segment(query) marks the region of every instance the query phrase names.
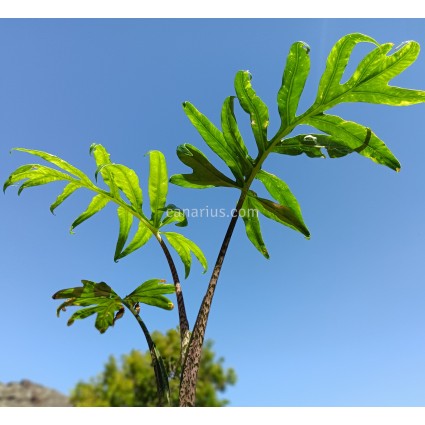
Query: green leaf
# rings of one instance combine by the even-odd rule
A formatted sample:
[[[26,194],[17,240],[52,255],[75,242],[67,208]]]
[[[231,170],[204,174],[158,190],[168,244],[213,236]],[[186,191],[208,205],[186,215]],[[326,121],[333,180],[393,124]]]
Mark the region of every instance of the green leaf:
[[[412,64],[416,59],[420,50],[419,43],[412,41],[404,42],[393,54],[388,55],[393,44],[388,43],[380,45],[373,39],[362,34],[355,33],[347,35],[340,39],[333,48],[328,57],[326,69],[320,82],[316,100],[311,109],[321,112],[339,103],[346,102],[364,102],[397,106],[405,106],[425,102],[425,91],[406,89],[388,85],[388,83]],[[353,49],[360,42],[370,42],[377,46],[374,50],[367,55],[360,63],[350,79],[345,84],[339,84]]]
[[[97,283],[82,279],[83,287],[70,288],[56,292],[53,296],[53,299],[68,299],[58,307],[57,311],[58,315],[62,311],[69,306],[83,306],[88,308],[78,310],[72,315],[68,321],[68,326],[73,324],[75,320],[83,319],[97,313],[95,327],[103,334],[108,328],[114,324],[115,311],[121,311],[123,302],[119,296],[114,292],[110,286],[103,282]]]
[[[106,165],[112,164],[110,159],[110,155],[107,151],[102,145],[93,143],[90,147],[90,153],[93,154],[97,167],[95,177],[96,179],[99,171],[105,183],[110,189],[111,195],[115,198],[119,198],[119,192],[118,188],[115,183],[112,172]]]
[[[166,215],[164,219],[160,224],[160,228],[168,224],[172,223],[176,223],[176,226],[181,227],[185,227],[188,225],[188,221],[184,211],[175,205],[174,204],[170,204],[165,207],[162,210],[166,212]]]
[[[241,171],[244,176],[249,176],[253,168],[252,161],[239,130],[234,112],[234,95],[226,98],[223,104],[221,115],[221,122],[224,138],[229,151],[229,155],[238,163]]]
[[[54,214],[54,210],[66,199],[73,193],[78,189],[82,187],[81,183],[77,182],[78,181],[74,181],[67,184],[60,195],[57,198],[53,204],[51,204],[50,209],[51,213]]]
[[[173,284],[163,284],[164,281],[159,279],[152,279],[147,281],[142,284],[131,293],[124,298],[124,302],[127,302],[131,304],[139,303],[143,303],[149,305],[158,307],[164,309],[169,310],[173,309],[174,305],[164,294],[170,294],[175,293],[175,288]]]
[[[72,224],[70,230],[71,234],[75,228],[83,222],[88,219],[101,210],[107,205],[110,199],[101,194],[94,196],[88,207]]]
[[[47,177],[43,177],[33,178],[29,180],[28,180],[21,185],[18,191],[18,195],[20,195],[23,190],[30,187],[33,187],[42,185],[56,181],[61,181],[64,179],[63,178],[56,176],[51,176]]]
[[[287,184],[276,176],[263,170],[260,170],[255,177],[262,182],[269,193],[280,205],[283,209],[279,208],[279,212],[285,211],[284,216],[286,220],[289,220],[289,224],[293,225],[298,230],[306,236],[309,237],[309,232],[303,220],[301,209],[297,200],[290,190]],[[291,213],[289,215],[285,209],[289,209]]]
[[[298,217],[291,209],[287,207],[266,199],[254,196],[251,194],[249,194],[253,207],[263,214],[266,217],[300,232],[308,238],[310,234],[304,223],[300,222]]]
[[[294,121],[296,114],[300,98],[303,91],[310,68],[310,60],[309,55],[310,47],[305,43],[300,41],[293,44],[288,55],[282,80],[282,84],[277,97],[278,108],[281,119],[281,128],[286,128]]]
[[[294,156],[304,153],[309,157],[314,158],[324,158],[321,148],[327,143],[325,141],[330,138],[330,136],[317,134],[312,135],[310,134],[303,134],[282,140],[274,146],[272,152],[276,153],[289,155]]]
[[[244,222],[245,226],[246,233],[249,239],[252,243],[264,257],[269,258],[269,254],[264,242],[261,231],[260,224],[258,216],[258,212],[255,208],[251,199],[248,195],[244,202],[243,206],[239,212],[239,214],[242,218]]]
[[[181,174],[173,175],[170,180],[171,183],[184,187],[201,189],[215,187],[239,187],[237,183],[229,179],[212,165],[204,154],[197,148],[189,144],[184,144],[177,147],[177,155],[182,162],[193,170],[193,174]]]
[[[267,137],[267,128],[269,124],[269,118],[267,106],[265,104],[256,94],[252,87],[251,82],[252,75],[247,71],[238,71],[235,77],[235,90],[241,106],[250,116],[252,130],[256,141],[259,152],[261,155],[266,149],[268,144]]]
[[[346,121],[339,117],[331,115],[320,114],[316,116],[308,118],[305,123],[314,127],[321,131],[325,132],[334,137],[333,141],[338,142],[342,147],[345,146],[353,151],[355,151],[379,164],[384,165],[396,171],[400,171],[401,165],[397,159],[382,141],[375,134],[365,127],[354,122]]]
[[[235,146],[233,144],[229,144],[220,130],[216,128],[212,122],[207,117],[201,113],[189,102],[184,102],[183,107],[186,114],[207,144],[226,164],[230,169],[238,182],[243,183],[243,170],[234,151]]]
[[[388,85],[388,82],[398,75],[411,65],[416,59],[420,50],[418,42],[410,41],[405,43],[402,47],[390,56],[383,56],[381,60],[377,63],[375,68],[360,80],[351,92],[346,94],[342,101],[347,102],[365,102],[392,105],[393,106],[405,106],[425,102],[425,91],[406,89]],[[353,80],[348,82],[354,84]]]
[[[121,257],[123,249],[128,238],[129,233],[132,225],[133,219],[133,215],[125,209],[123,207],[119,207],[117,210],[119,221],[119,234],[116,246],[114,257],[114,261],[117,262]]]
[[[332,100],[344,92],[344,88],[339,84],[345,70],[354,47],[361,42],[369,42],[378,45],[378,43],[372,38],[359,33],[353,33],[342,37],[333,47],[327,59],[325,72],[323,74],[320,81],[317,95],[315,105],[322,105],[327,104]]]
[[[137,231],[131,241],[124,250],[116,257],[116,261],[128,255],[141,247],[147,243],[153,234],[151,230],[147,228],[145,224],[141,222],[139,222]]]
[[[56,181],[79,181],[74,179],[68,174],[52,168],[37,164],[28,164],[20,167],[10,174],[9,178],[4,184],[3,189],[4,191],[10,186],[22,180],[26,180],[21,185],[18,191],[18,195],[26,188],[42,185]]]
[[[207,261],[203,253],[199,247],[192,241],[180,234],[173,232],[162,232],[163,235],[165,235],[170,244],[176,251],[180,257],[184,265],[185,269],[185,279],[189,276],[191,265],[192,258],[191,257],[191,252],[192,252],[204,268],[204,274],[207,270]]]
[[[33,150],[22,148],[16,148],[12,150],[15,150],[25,152],[39,157],[55,165],[73,175],[79,178],[87,184],[91,184],[91,180],[89,179],[87,175],[77,168],[60,158],[54,155],[41,151],[37,150]]]
[[[135,171],[123,165],[119,164],[108,164],[103,167],[100,172],[107,168],[111,171],[113,178],[114,182],[118,187],[125,195],[133,208],[136,212],[144,217],[142,209],[143,198],[142,195],[142,191],[139,184],[139,179]]]
[[[159,151],[155,150],[149,152],[150,160],[149,189],[150,208],[152,212],[152,216],[151,220],[154,226],[158,229],[164,212],[163,209],[166,203],[166,199],[168,191],[168,176],[165,158],[163,154]]]

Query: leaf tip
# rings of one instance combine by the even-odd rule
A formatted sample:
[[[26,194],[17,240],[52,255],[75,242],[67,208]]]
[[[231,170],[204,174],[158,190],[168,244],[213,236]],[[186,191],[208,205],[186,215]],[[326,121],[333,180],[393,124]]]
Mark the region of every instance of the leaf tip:
[[[92,143],[90,146],[89,151],[89,155],[92,155],[93,151],[94,151],[97,145],[96,143]]]

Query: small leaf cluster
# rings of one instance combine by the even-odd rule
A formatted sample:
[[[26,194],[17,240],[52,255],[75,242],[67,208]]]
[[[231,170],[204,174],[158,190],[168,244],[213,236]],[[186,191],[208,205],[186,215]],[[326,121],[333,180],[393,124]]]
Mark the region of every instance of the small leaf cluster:
[[[109,285],[104,282],[97,283],[87,280],[82,280],[83,286],[76,287],[60,290],[53,295],[53,299],[66,299],[57,309],[57,316],[62,311],[66,311],[66,307],[85,307],[74,312],[69,319],[67,324],[70,326],[77,320],[86,318],[96,314],[95,326],[102,334],[119,319],[124,315],[125,307],[139,311],[139,303],[145,304],[161,308],[167,310],[173,309],[174,305],[165,295],[175,293],[174,285],[170,284],[165,284],[163,280],[157,279],[152,279],[143,283],[127,296],[123,298],[119,297],[116,293]]]

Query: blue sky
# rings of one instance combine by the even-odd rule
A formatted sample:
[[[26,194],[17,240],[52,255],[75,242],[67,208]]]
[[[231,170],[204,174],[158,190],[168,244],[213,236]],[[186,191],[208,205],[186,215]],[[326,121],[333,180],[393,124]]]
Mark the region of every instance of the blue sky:
[[[332,112],[368,126],[386,142],[403,166],[398,174],[357,155],[335,160],[272,156],[264,168],[285,180],[299,200],[312,240],[273,222],[262,220],[262,230],[271,258],[267,262],[247,241],[242,223],[238,223],[222,272],[206,336],[215,341],[215,348],[238,373],[238,383],[226,393],[233,406],[422,406],[425,398],[425,288],[423,274],[425,235],[421,222],[425,211],[422,129],[425,105],[403,108],[347,103]],[[233,75],[242,68],[251,70],[253,86],[269,107],[271,119],[270,135],[278,126],[276,98],[287,53],[292,42],[302,40],[311,45],[311,73],[300,104],[300,112],[312,103],[329,49],[344,34],[360,31],[382,42],[425,41],[423,20],[332,19],[324,20],[1,20],[0,27],[0,174],[2,182],[14,168],[33,159],[22,153],[8,154],[11,147],[35,148],[57,154],[93,176],[95,166],[87,151],[93,141],[108,148],[114,161],[134,168],[145,183],[148,175],[147,151],[159,148],[167,157],[169,174],[187,172],[174,153],[177,145],[188,141],[202,149],[217,166],[221,167],[186,118],[180,104],[188,99],[217,124],[223,99],[233,93]],[[154,243],[115,264],[112,259],[118,230],[115,210],[111,206],[69,234],[69,226],[88,204],[91,195],[78,192],[51,215],[48,207],[62,188],[59,184],[27,190],[18,198],[13,188],[0,198],[2,243],[0,247],[2,304],[0,368],[0,382],[26,378],[68,393],[79,379],[86,379],[100,372],[110,353],[119,356],[134,348],[147,349],[135,322],[127,317],[102,336],[88,320],[66,327],[67,311],[61,319],[55,317],[56,304],[50,296],[59,289],[78,285],[81,279],[104,280],[124,296],[136,285],[152,277],[170,278],[164,259]],[[239,195],[235,191],[215,189],[194,191],[171,186],[168,201],[187,208],[233,208]],[[212,268],[228,219],[192,219],[185,233],[202,247]],[[195,263],[190,278],[183,283],[190,322],[194,322],[210,274],[201,275],[201,267]],[[392,82],[397,85],[425,90],[425,56],[420,55],[415,64]],[[150,329],[166,330],[177,325],[177,311],[167,312],[145,307],[142,312]],[[254,148],[246,115],[238,108],[237,117],[249,147]],[[370,47],[360,45],[354,53],[357,61]]]

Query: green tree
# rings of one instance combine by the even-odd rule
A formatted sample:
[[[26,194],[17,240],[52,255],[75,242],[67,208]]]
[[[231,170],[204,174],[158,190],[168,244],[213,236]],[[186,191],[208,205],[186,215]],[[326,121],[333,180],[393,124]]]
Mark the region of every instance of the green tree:
[[[128,407],[157,406],[158,400],[155,384],[155,379],[151,356],[149,350],[144,353],[133,349],[128,355],[123,355],[121,364],[117,363],[116,357],[110,356],[103,372],[88,382],[79,382],[72,392],[71,401],[75,406],[86,407],[117,407],[124,406]],[[223,357],[217,359],[212,349],[213,342],[209,339],[204,346],[201,361],[197,391],[197,405],[201,407],[219,407],[227,405],[229,401],[218,397],[218,393],[224,392],[228,385],[234,385],[236,381],[236,374],[232,368],[227,369],[223,368]],[[159,332],[153,332],[152,336],[157,348],[161,352],[170,381],[171,401],[172,406],[179,406],[179,379],[181,371],[180,352],[180,336],[178,330],[169,330],[165,335]]]

